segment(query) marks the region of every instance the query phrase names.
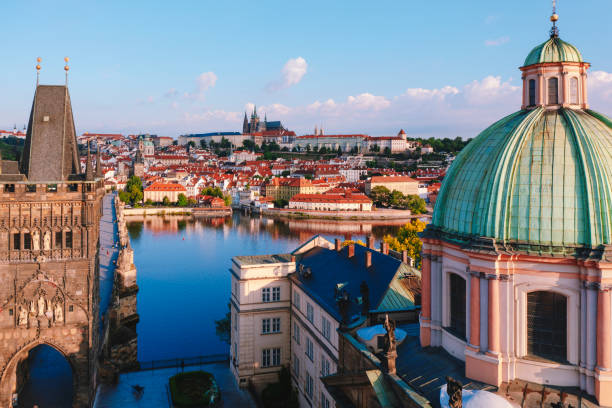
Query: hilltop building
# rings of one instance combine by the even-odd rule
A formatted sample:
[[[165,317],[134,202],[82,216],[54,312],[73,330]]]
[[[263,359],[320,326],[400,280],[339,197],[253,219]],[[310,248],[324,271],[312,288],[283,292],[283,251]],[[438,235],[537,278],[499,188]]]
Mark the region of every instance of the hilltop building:
[[[420,335],[422,345],[442,348],[465,363],[465,374],[469,378],[497,386],[516,380],[524,380],[540,384],[575,387],[595,396],[600,405],[612,406],[612,317],[611,312],[612,244],[612,120],[588,108],[587,70],[591,65],[584,61],[578,49],[560,38],[556,24],[558,16],[553,14],[550,38],[530,52],[521,68],[523,83],[521,110],[502,119],[484,131],[459,154],[447,173],[437,199],[432,221],[423,234],[422,307]]]

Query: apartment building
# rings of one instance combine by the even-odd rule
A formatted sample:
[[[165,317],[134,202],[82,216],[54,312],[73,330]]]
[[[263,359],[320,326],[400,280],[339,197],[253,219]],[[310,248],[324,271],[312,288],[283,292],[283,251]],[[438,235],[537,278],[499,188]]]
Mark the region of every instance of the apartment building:
[[[382,315],[415,308],[414,297],[408,293],[403,282],[413,271],[406,263],[390,256],[386,245],[381,245],[381,251],[374,250],[374,239],[368,238],[368,247],[352,244],[344,246],[337,239],[335,244],[317,235],[289,254],[253,256],[237,256],[232,259],[231,280],[231,368],[240,386],[245,387],[251,384],[258,390],[275,381],[282,367],[287,367],[291,374],[294,386],[298,391],[299,406],[325,408],[336,407],[336,398],[324,384],[324,379],[333,377],[339,370],[341,334],[378,322]]]

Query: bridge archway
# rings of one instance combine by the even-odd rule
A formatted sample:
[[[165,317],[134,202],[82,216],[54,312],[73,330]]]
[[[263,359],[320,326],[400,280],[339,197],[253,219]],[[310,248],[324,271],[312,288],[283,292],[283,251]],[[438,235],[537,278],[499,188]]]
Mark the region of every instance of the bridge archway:
[[[79,383],[77,365],[75,357],[65,352],[60,346],[43,341],[37,341],[24,347],[14,355],[4,369],[0,381],[0,391],[1,395],[10,397],[11,402],[15,397],[20,407],[32,407],[35,403],[42,408],[46,406],[58,407],[80,407],[78,399]]]

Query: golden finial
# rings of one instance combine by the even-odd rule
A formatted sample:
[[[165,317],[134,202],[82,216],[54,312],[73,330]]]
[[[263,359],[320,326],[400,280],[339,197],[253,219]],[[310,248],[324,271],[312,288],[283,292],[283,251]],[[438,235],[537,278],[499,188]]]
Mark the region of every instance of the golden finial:
[[[556,25],[556,23],[559,19],[559,17],[557,13],[556,12],[556,0],[552,0],[553,9],[552,10],[552,14],[550,18],[550,20],[553,24],[553,26],[550,33],[551,37],[558,37],[559,33],[559,31]]]
[[[64,68],[66,75],[66,87],[68,84],[68,77],[69,65],[68,67],[69,58],[67,57],[64,58],[65,63],[65,67]]]
[[[37,72],[37,79],[36,83],[38,87],[39,81],[39,76],[41,67],[40,62],[43,60],[39,57],[37,57],[37,63],[35,67]]]

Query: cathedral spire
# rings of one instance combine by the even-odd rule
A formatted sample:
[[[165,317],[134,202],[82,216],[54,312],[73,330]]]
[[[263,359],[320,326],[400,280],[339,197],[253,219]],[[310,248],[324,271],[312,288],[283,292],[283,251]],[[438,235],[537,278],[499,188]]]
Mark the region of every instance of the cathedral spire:
[[[87,149],[86,168],[85,175],[86,181],[93,181],[94,177],[93,176],[92,159],[90,149],[90,143],[88,140],[87,145]]]
[[[95,174],[98,178],[102,177],[102,168],[101,157],[100,146],[97,142],[96,144],[96,153],[97,151],[96,160],[96,170]]]

